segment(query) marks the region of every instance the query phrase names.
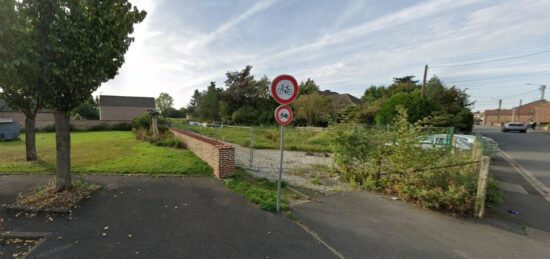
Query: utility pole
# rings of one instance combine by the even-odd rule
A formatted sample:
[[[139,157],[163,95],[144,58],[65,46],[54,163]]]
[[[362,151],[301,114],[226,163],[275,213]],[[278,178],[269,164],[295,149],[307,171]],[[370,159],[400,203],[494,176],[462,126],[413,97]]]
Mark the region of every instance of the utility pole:
[[[500,115],[501,111],[502,99],[499,99],[498,109],[497,114],[497,124],[501,125],[500,124]]]
[[[522,100],[520,99],[519,105],[517,109],[517,115],[518,113],[517,117],[518,117],[517,121],[520,122],[521,122],[520,115],[521,117],[521,112]]]
[[[423,80],[423,84],[421,90],[421,94],[423,98],[425,95],[426,82],[427,78],[428,69],[428,65],[426,63],[424,70]]]

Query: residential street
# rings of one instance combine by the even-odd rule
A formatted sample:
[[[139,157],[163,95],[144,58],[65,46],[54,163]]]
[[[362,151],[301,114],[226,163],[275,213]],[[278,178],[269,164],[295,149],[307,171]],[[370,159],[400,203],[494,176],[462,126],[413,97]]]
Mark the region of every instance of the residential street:
[[[473,130],[481,132],[485,136],[492,138],[499,143],[499,147],[514,159],[519,164],[530,172],[546,186],[550,186],[550,133],[532,132],[531,131],[526,134],[511,132],[504,133],[500,132],[500,128],[494,127],[478,126]]]
[[[540,191],[517,170],[521,170],[523,174],[532,175],[538,183],[544,185],[543,188],[550,186],[550,137],[547,133],[531,132],[526,134],[516,133],[503,133],[496,127],[477,126],[474,130],[480,132],[485,136],[489,137],[498,142],[499,146],[506,155],[500,155],[494,158],[491,164],[491,174],[498,182],[499,186],[503,192],[503,203],[490,210],[487,216],[487,221],[498,226],[521,232],[539,239],[550,241],[550,201],[543,197],[544,192]],[[504,157],[508,156],[520,166],[514,167]]]

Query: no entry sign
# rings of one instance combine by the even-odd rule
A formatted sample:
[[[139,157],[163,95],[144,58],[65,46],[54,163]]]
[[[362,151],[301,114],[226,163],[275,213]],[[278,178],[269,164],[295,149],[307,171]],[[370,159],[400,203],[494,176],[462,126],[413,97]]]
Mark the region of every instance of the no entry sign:
[[[298,94],[299,87],[297,82],[295,78],[289,75],[278,75],[273,81],[271,85],[271,95],[278,103],[283,105],[287,105],[293,102],[296,98]]]
[[[282,106],[277,107],[275,111],[275,118],[278,123],[283,126],[285,126],[291,123],[293,119],[293,115],[292,110],[290,107],[284,105],[280,105]]]

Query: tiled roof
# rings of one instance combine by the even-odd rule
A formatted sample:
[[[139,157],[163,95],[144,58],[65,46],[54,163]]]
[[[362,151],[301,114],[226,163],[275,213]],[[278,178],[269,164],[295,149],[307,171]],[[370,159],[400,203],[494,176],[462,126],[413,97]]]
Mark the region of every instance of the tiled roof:
[[[154,109],[155,107],[155,99],[152,97],[139,97],[121,96],[99,95],[99,106],[103,106],[105,107],[110,106],[110,107],[114,106],[119,107],[146,107]]]

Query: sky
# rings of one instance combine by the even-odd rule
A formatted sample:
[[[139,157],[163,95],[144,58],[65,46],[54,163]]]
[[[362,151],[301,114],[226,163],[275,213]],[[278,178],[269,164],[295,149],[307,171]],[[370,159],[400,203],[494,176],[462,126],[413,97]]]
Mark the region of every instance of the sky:
[[[475,103],[473,110],[495,109],[500,98],[504,109],[517,106],[521,99],[525,103],[540,99],[539,84],[550,85],[550,0],[491,1],[487,0],[428,0],[422,1],[400,0],[385,1],[371,0],[265,0],[261,1],[243,0],[129,0],[140,9],[148,11],[145,21],[135,26],[134,41],[125,56],[126,61],[115,78],[103,84],[95,94],[157,97],[160,92],[167,92],[173,97],[177,108],[187,105],[195,89],[203,90],[214,80],[218,87],[224,87],[225,72],[242,70],[246,65],[253,65],[252,73],[259,79],[263,74],[272,79],[280,74],[291,74],[299,81],[314,80],[322,89],[351,94],[360,97],[370,85],[389,85],[394,77],[413,75],[422,80],[424,65],[429,64],[428,77],[435,75],[442,79],[447,85],[465,89]]]

